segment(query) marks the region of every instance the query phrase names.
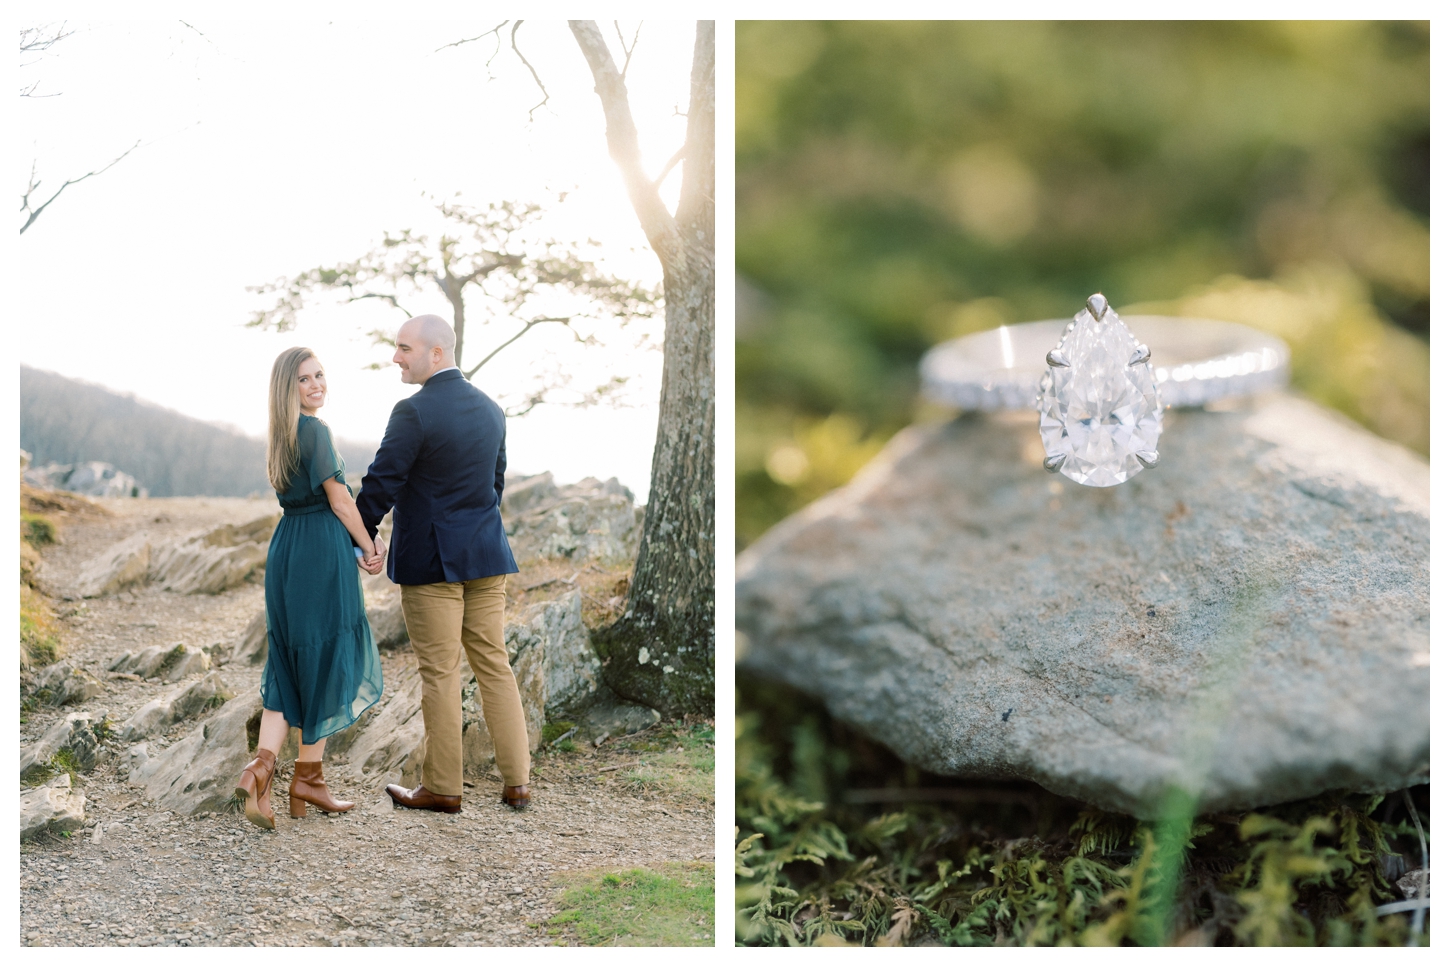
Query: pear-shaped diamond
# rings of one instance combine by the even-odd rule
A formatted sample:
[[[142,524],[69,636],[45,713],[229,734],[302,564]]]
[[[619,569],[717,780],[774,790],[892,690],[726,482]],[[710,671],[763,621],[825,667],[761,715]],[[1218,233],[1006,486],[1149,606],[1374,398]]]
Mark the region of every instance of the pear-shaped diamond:
[[[1039,427],[1046,453],[1045,466],[1087,486],[1115,486],[1156,463],[1163,410],[1152,365],[1127,327],[1101,295],[1094,295],[1068,325],[1057,347],[1048,354],[1048,368],[1041,384]]]

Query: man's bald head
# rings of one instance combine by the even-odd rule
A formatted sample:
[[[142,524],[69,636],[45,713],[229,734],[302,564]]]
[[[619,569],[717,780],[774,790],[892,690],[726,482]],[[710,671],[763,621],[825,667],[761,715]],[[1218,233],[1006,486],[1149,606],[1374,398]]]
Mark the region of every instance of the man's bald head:
[[[403,382],[421,384],[439,370],[456,365],[454,354],[456,340],[452,327],[441,317],[432,313],[411,318],[400,327],[396,341],[396,352],[392,360],[400,366]]]

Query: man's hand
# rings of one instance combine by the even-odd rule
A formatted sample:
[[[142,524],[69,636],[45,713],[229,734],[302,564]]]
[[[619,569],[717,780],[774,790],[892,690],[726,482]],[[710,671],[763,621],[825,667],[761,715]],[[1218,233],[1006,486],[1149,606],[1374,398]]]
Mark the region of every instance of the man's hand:
[[[380,560],[385,558],[387,553],[387,546],[382,540],[380,536],[375,536],[374,541],[374,546],[375,554]]]

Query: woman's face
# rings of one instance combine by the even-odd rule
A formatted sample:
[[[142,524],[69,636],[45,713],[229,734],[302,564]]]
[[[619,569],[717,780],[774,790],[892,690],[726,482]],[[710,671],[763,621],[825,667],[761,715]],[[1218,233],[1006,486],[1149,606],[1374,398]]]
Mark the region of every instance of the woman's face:
[[[315,357],[304,360],[299,366],[297,380],[301,409],[304,414],[311,415],[324,404],[327,390],[325,374],[319,361]]]

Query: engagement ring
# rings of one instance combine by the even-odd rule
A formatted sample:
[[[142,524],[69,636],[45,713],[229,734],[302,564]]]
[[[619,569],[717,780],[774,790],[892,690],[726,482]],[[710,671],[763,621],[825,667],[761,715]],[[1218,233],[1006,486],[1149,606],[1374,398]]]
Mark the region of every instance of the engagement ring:
[[[933,347],[919,364],[925,398],[966,411],[1037,409],[1045,454],[1043,467],[1087,486],[1113,487],[1158,464],[1163,411],[1169,407],[1201,406],[1214,401],[1285,386],[1288,378],[1289,349],[1283,341],[1248,326],[1216,320],[1157,316],[1119,317],[1102,294],[1094,294],[1073,319],[1021,323],[969,335]]]

